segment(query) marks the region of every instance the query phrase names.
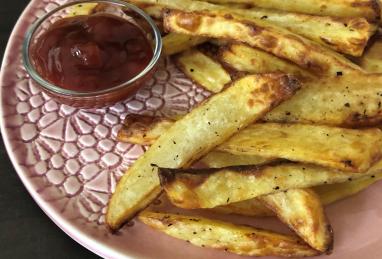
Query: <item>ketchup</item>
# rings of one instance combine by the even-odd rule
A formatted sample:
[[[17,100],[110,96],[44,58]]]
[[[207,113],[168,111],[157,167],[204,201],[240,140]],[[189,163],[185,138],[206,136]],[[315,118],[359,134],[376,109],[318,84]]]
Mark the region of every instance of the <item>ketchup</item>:
[[[125,19],[116,16],[105,14],[95,14],[65,18],[52,24],[37,40],[31,47],[31,57],[37,71],[44,79],[56,85],[66,89],[86,92],[110,88],[127,81],[135,76],[148,65],[153,55],[153,51],[150,43],[140,28]]]

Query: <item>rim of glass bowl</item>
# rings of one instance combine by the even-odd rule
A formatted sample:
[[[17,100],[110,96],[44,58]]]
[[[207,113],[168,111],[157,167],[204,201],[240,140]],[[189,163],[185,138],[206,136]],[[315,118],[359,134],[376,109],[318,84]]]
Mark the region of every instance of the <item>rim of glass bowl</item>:
[[[22,58],[27,71],[32,78],[45,89],[52,92],[73,97],[82,96],[92,96],[104,94],[116,91],[125,87],[129,87],[129,85],[143,77],[154,68],[160,57],[162,49],[162,41],[160,31],[151,17],[139,8],[129,3],[118,0],[81,0],[68,3],[60,6],[47,13],[32,24],[26,33],[22,48]],[[42,23],[46,21],[51,15],[59,11],[68,7],[86,3],[109,3],[118,5],[132,10],[137,13],[149,23],[153,31],[155,44],[153,57],[144,70],[131,79],[113,87],[91,92],[84,92],[65,89],[55,85],[47,81],[39,75],[39,74],[35,69],[30,60],[29,54],[29,50],[33,35]]]

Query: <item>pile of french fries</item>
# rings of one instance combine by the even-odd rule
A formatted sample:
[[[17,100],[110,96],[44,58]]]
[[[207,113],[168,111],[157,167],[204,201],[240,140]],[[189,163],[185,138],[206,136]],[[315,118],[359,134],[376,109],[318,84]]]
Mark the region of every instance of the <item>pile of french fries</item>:
[[[203,1],[181,0],[128,0],[152,16],[163,29],[164,55],[170,56],[187,77],[214,94],[189,113],[177,118],[157,118],[138,115],[128,115],[118,136],[119,141],[151,146],[126,172],[119,182],[108,206],[106,221],[111,230],[116,230],[137,215],[142,222],[155,229],[173,237],[185,240],[197,246],[221,249],[240,255],[302,257],[324,254],[332,252],[334,235],[329,220],[326,216],[324,206],[359,192],[382,178],[382,131],[378,128],[382,121],[382,44],[378,36],[381,9],[378,0],[213,0]],[[275,216],[292,230],[296,235],[287,235],[207,218],[152,211],[146,208],[164,192],[173,205],[185,209],[205,209],[219,213],[244,215],[253,217]]]

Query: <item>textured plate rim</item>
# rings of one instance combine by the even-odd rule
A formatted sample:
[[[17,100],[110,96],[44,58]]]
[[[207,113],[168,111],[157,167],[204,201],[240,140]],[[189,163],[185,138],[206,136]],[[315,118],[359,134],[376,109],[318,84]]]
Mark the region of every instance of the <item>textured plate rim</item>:
[[[32,0],[27,5],[19,17],[9,37],[9,39],[5,49],[1,66],[0,81],[0,127],[2,138],[4,144],[9,158],[18,176],[32,198],[41,209],[61,230],[75,241],[87,249],[101,257],[113,259],[122,258],[133,259],[124,253],[119,252],[108,246],[98,241],[96,241],[84,233],[77,227],[76,227],[66,219],[65,219],[45,202],[33,188],[31,183],[27,178],[12,151],[11,144],[4,121],[3,100],[3,87],[5,79],[5,75],[4,70],[6,70],[5,65],[9,57],[12,48],[16,43],[16,35],[21,29],[22,23],[25,17],[31,14],[35,5],[41,0]]]

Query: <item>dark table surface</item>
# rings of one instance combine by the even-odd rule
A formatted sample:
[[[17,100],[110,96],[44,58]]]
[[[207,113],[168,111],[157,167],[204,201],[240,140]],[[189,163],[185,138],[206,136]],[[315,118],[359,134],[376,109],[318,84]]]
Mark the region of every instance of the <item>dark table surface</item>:
[[[10,161],[1,139],[0,152],[0,177],[0,258],[5,258],[9,259],[16,258],[37,258],[41,259],[48,258],[99,258],[78,244],[58,228],[43,212],[34,202],[19,179]],[[28,0],[13,0],[9,1],[1,1],[0,6],[0,55],[1,61],[11,31],[18,18],[22,11],[29,2]]]

